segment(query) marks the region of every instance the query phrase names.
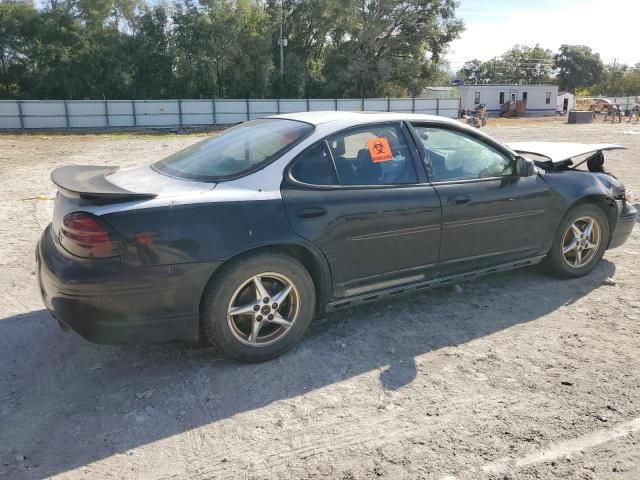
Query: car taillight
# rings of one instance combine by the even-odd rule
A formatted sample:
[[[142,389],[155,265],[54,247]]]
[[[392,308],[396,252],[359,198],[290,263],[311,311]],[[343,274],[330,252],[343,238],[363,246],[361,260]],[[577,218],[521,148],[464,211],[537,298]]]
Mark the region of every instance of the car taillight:
[[[122,243],[116,232],[105,222],[96,216],[85,212],[74,212],[65,216],[61,225],[59,239],[62,246],[68,251],[73,254],[81,257],[102,258],[107,258],[117,256],[121,254],[123,249]]]

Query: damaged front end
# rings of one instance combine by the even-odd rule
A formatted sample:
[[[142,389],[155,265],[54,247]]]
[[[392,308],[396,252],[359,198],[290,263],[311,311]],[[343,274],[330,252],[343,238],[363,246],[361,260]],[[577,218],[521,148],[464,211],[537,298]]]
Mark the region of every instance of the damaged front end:
[[[595,173],[607,173],[604,169],[604,151],[623,149],[627,148],[617,144],[587,144],[563,142],[516,142],[506,144],[508,147],[518,154],[533,155],[539,158],[534,159],[536,165],[546,171],[551,170],[555,170],[576,169],[580,166],[586,163],[588,170]]]
[[[634,197],[631,191],[627,188],[611,173],[605,169],[605,151],[627,149],[623,145],[606,143],[598,144],[588,144],[561,142],[514,142],[506,145],[517,154],[534,155],[533,159],[537,167],[546,172],[561,171],[585,171],[578,167],[586,166],[588,172],[607,175],[612,180],[604,182],[610,188],[613,199],[622,200],[633,204]]]

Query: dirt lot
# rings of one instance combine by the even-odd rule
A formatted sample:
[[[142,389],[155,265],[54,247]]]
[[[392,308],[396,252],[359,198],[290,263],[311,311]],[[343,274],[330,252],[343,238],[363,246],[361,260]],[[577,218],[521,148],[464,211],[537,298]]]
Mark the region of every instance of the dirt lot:
[[[485,479],[639,479],[640,469],[640,227],[625,246],[607,253],[594,274],[576,281],[557,281],[534,269],[503,274],[391,303],[358,308],[318,320],[301,346],[276,361],[257,365],[236,364],[201,346],[185,344],[117,347],[94,346],[74,334],[63,333],[42,307],[34,274],[34,250],[39,234],[50,218],[54,190],[47,177],[52,167],[74,163],[142,165],[198,140],[199,136],[4,136],[0,140],[0,479],[45,478],[290,479]],[[626,144],[630,150],[608,154],[607,166],[640,195],[640,125],[565,125],[555,122],[513,122],[490,125],[486,131],[504,140],[606,141]],[[610,276],[616,285],[602,284]]]

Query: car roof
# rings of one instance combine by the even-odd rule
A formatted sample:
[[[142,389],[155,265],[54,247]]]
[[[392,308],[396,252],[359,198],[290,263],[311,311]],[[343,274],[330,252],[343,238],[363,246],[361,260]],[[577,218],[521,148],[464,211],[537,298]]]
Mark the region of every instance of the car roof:
[[[348,120],[356,124],[364,124],[376,122],[393,121],[400,121],[404,120],[411,121],[423,121],[452,124],[456,124],[460,122],[446,117],[432,115],[409,113],[379,112],[361,112],[339,111],[312,111],[310,112],[301,112],[276,115],[270,118],[280,118],[301,121],[317,125],[321,124]]]
[[[471,134],[477,137],[482,137],[489,141],[500,144],[514,155],[516,155],[513,151],[503,144],[481,131],[457,120],[446,117],[432,115],[411,113],[379,112],[322,111],[313,111],[311,112],[302,112],[282,114],[269,117],[270,118],[279,118],[306,122],[318,126],[322,125],[328,127],[329,133],[349,127],[374,123],[390,121],[402,121],[425,122],[437,124],[454,126],[458,130]],[[327,134],[327,130],[322,134]]]

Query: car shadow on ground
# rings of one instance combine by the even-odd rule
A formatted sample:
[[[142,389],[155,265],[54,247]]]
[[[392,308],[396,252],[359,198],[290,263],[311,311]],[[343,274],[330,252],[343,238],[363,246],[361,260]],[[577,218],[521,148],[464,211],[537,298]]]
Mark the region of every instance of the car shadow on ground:
[[[566,281],[551,278],[536,268],[496,275],[463,284],[462,289],[446,288],[388,302],[341,311],[316,321],[304,341],[285,356],[263,364],[240,364],[222,357],[209,348],[183,343],[143,346],[96,346],[73,334],[63,333],[46,311],[40,310],[0,320],[0,478],[40,478],[71,470],[125,451],[285,399],[292,398],[360,374],[380,370],[380,382],[384,389],[397,390],[411,383],[417,375],[415,357],[428,352],[465,343],[537,319],[588,294],[614,273],[615,266],[604,259],[592,274],[582,279]]]

